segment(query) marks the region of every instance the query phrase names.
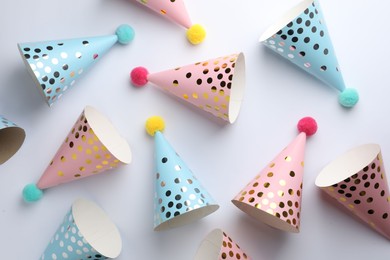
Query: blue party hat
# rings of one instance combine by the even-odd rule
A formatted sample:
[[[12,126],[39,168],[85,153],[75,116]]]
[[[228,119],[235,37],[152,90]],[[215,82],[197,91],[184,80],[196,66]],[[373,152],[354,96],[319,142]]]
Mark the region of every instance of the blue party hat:
[[[0,164],[2,164],[12,157],[19,149],[22,145],[25,139],[25,131],[14,123],[1,115],[0,116]]]

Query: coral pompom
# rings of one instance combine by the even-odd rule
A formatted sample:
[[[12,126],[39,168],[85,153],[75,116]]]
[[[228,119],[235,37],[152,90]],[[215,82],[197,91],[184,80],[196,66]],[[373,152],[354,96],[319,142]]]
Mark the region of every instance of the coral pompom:
[[[341,105],[347,108],[350,108],[355,106],[359,100],[359,95],[356,89],[351,88],[347,88],[342,92],[340,93],[338,98]]]
[[[23,193],[23,199],[27,202],[33,202],[37,201],[41,199],[43,195],[43,191],[40,189],[34,184],[29,184],[25,186],[22,193]]]
[[[157,131],[163,131],[165,127],[165,123],[162,117],[158,116],[153,116],[149,118],[148,118],[145,125],[146,130],[149,135],[154,136]]]
[[[317,131],[318,128],[317,123],[312,117],[305,117],[300,120],[299,121],[297,127],[299,131],[300,132],[304,132],[308,136],[314,135]]]
[[[116,32],[115,32],[118,38],[118,42],[122,44],[127,44],[133,40],[135,35],[135,33],[134,29],[130,26],[126,24],[121,24],[116,30]]]
[[[195,24],[188,29],[186,33],[188,41],[194,45],[200,44],[204,40],[206,36],[206,32],[204,28],[200,25],[199,24]]]
[[[136,67],[131,71],[130,76],[132,84],[137,87],[141,87],[148,83],[148,79],[147,78],[149,73],[147,69],[143,67]]]

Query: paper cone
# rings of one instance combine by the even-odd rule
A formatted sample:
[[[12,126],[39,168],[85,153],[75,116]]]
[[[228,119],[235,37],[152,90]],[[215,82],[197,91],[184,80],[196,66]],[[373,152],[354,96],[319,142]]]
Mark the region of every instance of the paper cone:
[[[114,45],[118,41],[122,42],[118,35],[119,26],[116,34],[107,36],[93,37],[88,37],[75,39],[57,40],[40,42],[26,43],[19,43],[18,47],[24,62],[36,85],[44,97],[49,107],[56,101],[69,89],[74,85],[76,81]]]
[[[232,200],[233,204],[246,213],[254,218],[280,230],[299,233],[300,223],[300,216],[302,193],[304,154],[306,139],[306,134],[302,132],[266,167]]]
[[[155,217],[154,230],[159,231],[188,224],[204,217],[216,211],[219,207],[186,165],[166,140],[161,132],[157,131],[155,134],[155,151],[156,169],[157,167],[155,190],[156,190],[155,205]]]
[[[21,128],[1,115],[0,116],[0,164],[4,163],[14,155],[19,149],[22,145],[25,139],[25,131]]]
[[[390,195],[380,148],[378,144],[365,144],[350,150],[336,159],[325,167],[320,173],[316,179],[315,184],[349,210],[372,228],[390,240]]]
[[[117,228],[102,209],[93,202],[83,199],[78,199],[73,204],[70,210],[66,215],[63,222],[54,235],[41,257],[40,260],[57,259],[67,259],[71,260],[88,259],[103,259],[116,258],[120,254],[122,247],[122,242],[120,234]]]
[[[152,73],[147,76],[147,80],[158,87],[187,102],[215,116],[231,123],[234,123],[238,116],[244,94],[245,82],[245,62],[244,55],[240,53],[196,63],[157,73]]]
[[[271,49],[307,72],[313,75],[328,85],[333,87],[343,92],[346,88],[339,66],[333,46],[324,20],[318,0],[305,0],[292,9],[280,20],[264,32],[260,39],[261,42]],[[341,104],[347,106],[347,104]]]
[[[194,260],[221,260],[228,259],[235,260],[233,259],[247,260],[252,259],[241,249],[239,245],[234,242],[227,234],[220,229],[215,229],[207,235],[207,236],[202,242],[195,256]]]

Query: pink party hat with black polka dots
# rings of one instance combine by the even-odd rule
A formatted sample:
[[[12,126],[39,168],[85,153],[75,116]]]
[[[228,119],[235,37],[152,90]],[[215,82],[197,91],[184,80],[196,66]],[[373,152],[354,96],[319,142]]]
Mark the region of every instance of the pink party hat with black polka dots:
[[[388,239],[390,239],[390,195],[385,171],[380,146],[376,144],[366,144],[354,148],[348,151],[331,162],[320,172],[316,179],[315,184],[327,194],[333,198],[370,227]]]
[[[232,203],[241,210],[257,220],[281,230],[296,233],[300,231],[301,207],[303,180],[304,156],[306,137],[314,134],[317,130],[317,125],[315,120],[309,116],[300,120],[298,124],[299,135],[269,163],[251,182],[234,197]]]
[[[45,189],[65,183],[99,174],[113,168],[117,168],[118,166],[131,163],[132,157],[130,148],[126,140],[120,136],[116,129],[108,119],[94,108],[87,106],[83,111],[77,120],[62,144],[37,183],[27,185],[23,190],[23,197],[26,202],[33,202],[39,200],[42,196]]]
[[[338,62],[318,0],[304,0],[293,8],[278,21],[264,32],[260,39],[261,42],[272,50],[310,74],[339,91],[338,99],[340,104],[345,107],[350,108],[354,106],[359,100],[358,92],[352,88],[346,88]]]
[[[149,73],[147,69],[143,67],[138,67],[132,70],[130,75],[132,84],[137,87],[141,87],[150,82],[162,90],[192,105],[221,119],[230,123],[234,123],[238,116],[244,94],[245,84],[245,61],[243,53],[239,53],[195,63],[156,73]]]

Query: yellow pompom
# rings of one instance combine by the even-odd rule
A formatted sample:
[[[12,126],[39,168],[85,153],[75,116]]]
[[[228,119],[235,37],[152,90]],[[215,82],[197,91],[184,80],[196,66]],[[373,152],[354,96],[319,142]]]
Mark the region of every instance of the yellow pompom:
[[[195,45],[200,44],[204,40],[206,36],[206,32],[204,28],[200,25],[198,24],[196,24],[192,26],[187,30],[187,38],[189,41],[191,43]]]
[[[163,131],[165,127],[165,123],[162,117],[158,116],[153,116],[149,118],[148,118],[145,125],[146,130],[149,135],[154,136],[157,131]]]

